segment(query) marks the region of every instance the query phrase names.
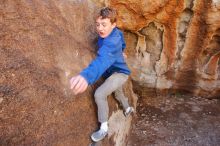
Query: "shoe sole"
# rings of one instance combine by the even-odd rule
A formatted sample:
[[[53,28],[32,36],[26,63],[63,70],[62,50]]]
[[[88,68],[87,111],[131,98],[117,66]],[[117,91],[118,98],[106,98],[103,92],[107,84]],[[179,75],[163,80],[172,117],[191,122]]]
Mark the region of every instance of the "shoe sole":
[[[106,137],[107,133],[103,138],[99,139],[95,139],[92,135],[91,137],[92,141],[97,142],[102,140]]]

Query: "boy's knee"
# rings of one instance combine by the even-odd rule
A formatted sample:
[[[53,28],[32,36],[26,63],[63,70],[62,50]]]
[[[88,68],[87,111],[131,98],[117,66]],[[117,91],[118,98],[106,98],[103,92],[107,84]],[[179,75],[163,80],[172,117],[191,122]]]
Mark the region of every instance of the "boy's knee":
[[[102,91],[97,89],[95,92],[94,97],[95,97],[95,101],[98,102],[101,100],[103,100],[107,97],[106,96]]]

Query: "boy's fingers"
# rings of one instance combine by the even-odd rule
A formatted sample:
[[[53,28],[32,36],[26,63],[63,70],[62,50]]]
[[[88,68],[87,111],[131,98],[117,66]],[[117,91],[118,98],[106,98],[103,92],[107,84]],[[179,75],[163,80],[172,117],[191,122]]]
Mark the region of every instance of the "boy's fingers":
[[[79,78],[79,80],[74,89],[76,92],[78,91],[83,84],[84,82],[83,78],[81,78],[83,77]]]
[[[71,84],[76,77],[72,77],[70,80],[70,84]]]
[[[84,92],[86,89],[88,85],[87,81],[86,83],[85,81],[84,83],[81,87],[80,92]]]
[[[80,82],[80,86],[77,86],[79,87],[74,89],[76,89],[75,92],[76,90],[75,94],[76,94],[84,92],[88,85],[88,84],[82,77],[82,80]]]
[[[78,76],[72,79],[71,80],[71,89],[74,89],[76,85],[77,85],[79,81],[79,77]]]
[[[70,87],[72,90],[72,85],[74,81],[76,78],[77,77],[72,77],[70,80]]]
[[[73,77],[70,79],[70,87],[73,91],[75,95],[79,93],[81,93],[86,90],[86,89],[88,85],[88,84],[85,78],[80,75]]]
[[[124,52],[123,54],[123,57],[126,58],[127,58],[127,56]]]

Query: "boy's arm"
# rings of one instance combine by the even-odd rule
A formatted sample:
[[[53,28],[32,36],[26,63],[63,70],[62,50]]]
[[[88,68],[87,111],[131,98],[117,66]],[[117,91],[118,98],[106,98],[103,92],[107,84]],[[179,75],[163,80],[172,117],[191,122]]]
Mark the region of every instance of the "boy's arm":
[[[87,80],[88,84],[92,84],[96,82],[109,67],[115,62],[116,58],[111,52],[105,51],[110,48],[100,48],[104,50],[99,51],[97,57],[90,63],[88,67],[83,70],[80,74],[82,76]]]
[[[123,52],[126,47],[126,43],[125,42],[123,33],[121,31],[120,36],[121,34],[122,46],[122,50]]]
[[[127,58],[127,56],[124,52],[124,50],[126,47],[126,43],[125,42],[123,33],[122,32],[120,33],[122,42],[122,47],[123,57],[126,58]]]
[[[70,80],[71,88],[74,92],[76,94],[81,93],[85,91],[88,85],[88,84],[92,84],[96,82],[109,67],[114,63],[118,56],[113,53],[119,48],[115,45],[117,45],[119,40],[116,38],[110,41],[106,41],[103,45],[99,50],[96,58],[90,63],[88,67],[83,70],[79,75],[74,77]]]
[[[124,39],[125,38],[122,38],[122,50],[123,52],[126,47],[126,45]]]

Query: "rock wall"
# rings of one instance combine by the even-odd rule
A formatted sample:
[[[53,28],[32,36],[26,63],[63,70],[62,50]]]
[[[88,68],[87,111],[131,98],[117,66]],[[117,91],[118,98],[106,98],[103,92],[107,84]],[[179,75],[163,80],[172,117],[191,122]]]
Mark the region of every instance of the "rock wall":
[[[152,0],[143,0],[139,1],[131,0],[110,0],[109,4],[117,9],[119,13],[119,18],[118,26],[124,29],[127,42],[127,50],[129,63],[133,73],[132,77],[138,92],[144,96],[146,94],[156,94],[167,93],[171,94],[186,93],[203,96],[209,98],[220,98],[220,67],[219,63],[220,43],[220,35],[219,31],[220,27],[220,0],[214,0],[160,0],[156,1]],[[142,86],[142,91],[138,90]]]
[[[92,86],[83,94],[74,96],[70,90],[68,81],[71,76],[78,74],[80,70],[87,66],[96,53],[95,47],[96,35],[94,28],[94,13],[101,6],[109,5],[118,9],[119,15],[118,26],[124,30],[127,44],[126,52],[128,56],[127,60],[132,71],[133,88],[130,80],[125,88],[126,94],[132,104],[136,106],[136,97],[131,88],[144,97],[144,94],[173,93],[185,92],[210,98],[220,96],[220,68],[219,64],[220,50],[220,4],[219,0],[156,0],[143,0],[139,1],[129,0],[104,0],[100,1],[94,0],[85,1],[73,0],[45,0],[41,1],[33,0],[27,0],[15,1],[5,0],[0,2],[0,121],[0,145],[6,146],[15,145],[48,145],[83,146],[91,143],[90,134],[97,128],[96,107],[93,97],[93,93],[98,84]],[[110,146],[114,145],[119,146],[125,145],[131,122],[131,118],[125,119],[122,114],[122,110],[114,99],[110,96],[110,131],[108,136],[101,145]]]
[[[95,55],[95,41],[97,36],[94,28],[94,13],[99,7],[104,5],[105,2],[60,0],[56,1],[52,0],[34,1],[27,0],[15,1],[8,0],[4,1],[0,1],[0,80],[0,146],[10,146],[14,145],[21,146],[44,146],[49,145],[58,146],[85,146],[91,144],[90,135],[98,127],[96,111],[96,107],[93,97],[93,92],[97,85],[92,86],[83,94],[74,96],[69,88],[69,80],[71,76],[78,74],[80,70],[87,66]],[[131,118],[125,119],[122,114],[122,111],[114,99],[109,97],[110,107],[110,130],[109,137],[103,142],[105,146],[120,145],[125,143],[131,122]],[[135,103],[135,96],[132,91],[132,86],[130,81],[125,88],[126,94],[129,98],[131,103]],[[120,139],[125,140],[119,143]]]

